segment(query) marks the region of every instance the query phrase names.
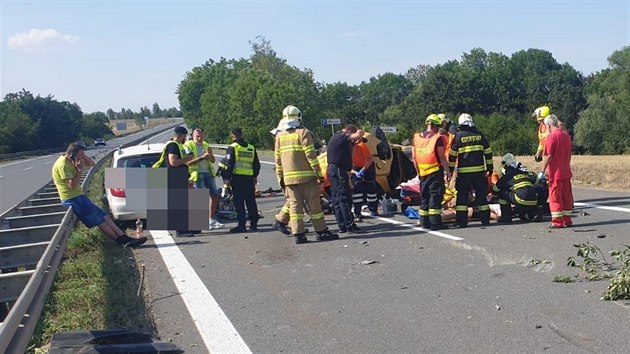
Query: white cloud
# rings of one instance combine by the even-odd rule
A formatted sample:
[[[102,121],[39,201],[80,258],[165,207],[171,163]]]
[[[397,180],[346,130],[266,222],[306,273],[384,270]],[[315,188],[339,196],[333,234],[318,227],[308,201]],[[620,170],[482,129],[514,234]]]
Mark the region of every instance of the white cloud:
[[[26,52],[39,53],[45,52],[49,50],[56,50],[59,46],[68,45],[76,45],[81,42],[78,36],[64,34],[54,29],[41,29],[33,28],[27,33],[18,33],[8,38],[8,48],[16,50],[21,50]]]

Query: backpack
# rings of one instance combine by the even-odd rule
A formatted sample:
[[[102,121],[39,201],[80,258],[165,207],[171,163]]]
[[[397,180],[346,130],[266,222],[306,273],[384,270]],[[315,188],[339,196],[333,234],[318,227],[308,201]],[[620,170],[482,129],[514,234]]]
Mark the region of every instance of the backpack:
[[[391,148],[389,143],[385,134],[380,127],[376,126],[376,127],[372,129],[371,134],[373,134],[376,138],[380,140],[376,147],[377,153],[381,160],[387,160],[391,159],[392,155]]]

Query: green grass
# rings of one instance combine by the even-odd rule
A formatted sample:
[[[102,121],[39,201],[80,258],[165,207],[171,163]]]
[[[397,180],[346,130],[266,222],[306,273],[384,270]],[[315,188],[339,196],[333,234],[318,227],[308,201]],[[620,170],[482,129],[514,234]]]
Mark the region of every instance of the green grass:
[[[147,306],[142,296],[136,297],[139,285],[139,272],[131,250],[119,248],[97,228],[88,229],[78,221],[67,243],[63,259],[48,297],[43,312],[30,343],[28,352],[33,353],[38,348],[46,345],[54,333],[62,331],[116,328],[126,328],[148,333],[156,334]],[[103,193],[104,173],[102,167],[95,175],[87,192],[88,197],[97,205],[107,211],[100,198]],[[102,166],[109,166],[107,160]]]

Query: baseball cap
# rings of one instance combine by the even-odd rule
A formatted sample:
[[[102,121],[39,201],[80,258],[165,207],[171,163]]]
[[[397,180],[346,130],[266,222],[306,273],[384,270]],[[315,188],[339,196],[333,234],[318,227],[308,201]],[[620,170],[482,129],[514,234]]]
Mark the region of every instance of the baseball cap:
[[[174,130],[175,134],[183,135],[187,135],[188,133],[187,129],[181,126],[176,126]]]

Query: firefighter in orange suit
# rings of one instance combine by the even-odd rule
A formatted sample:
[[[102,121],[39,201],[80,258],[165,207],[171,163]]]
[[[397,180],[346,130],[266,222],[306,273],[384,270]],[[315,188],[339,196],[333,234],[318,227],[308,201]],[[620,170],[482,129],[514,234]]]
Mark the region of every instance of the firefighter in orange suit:
[[[354,187],[352,196],[354,206],[355,222],[363,222],[361,211],[362,206],[366,201],[371,215],[374,216],[378,215],[377,206],[376,170],[371,153],[365,138],[360,138],[354,145],[352,151],[352,165],[353,163],[352,178]]]
[[[434,231],[447,228],[442,222],[441,216],[442,206],[442,202],[445,190],[445,183],[450,181],[451,174],[449,168],[445,150],[445,138],[438,132],[442,125],[442,121],[439,116],[435,114],[431,114],[426,119],[427,130],[421,133],[416,133],[413,138],[413,148],[412,152],[418,174],[420,177],[421,185],[420,220],[423,228],[430,229]]]
[[[534,157],[536,162],[540,162],[543,158],[543,154],[544,146],[546,139],[550,132],[548,126],[544,124],[543,120],[550,114],[550,108],[547,106],[541,106],[535,110],[532,116],[537,119],[537,131],[539,144],[538,145],[536,153]]]
[[[321,241],[338,239],[338,235],[331,233],[326,226],[320,200],[320,182],[323,178],[314,144],[315,140],[312,133],[302,126],[302,113],[297,107],[290,105],[282,111],[282,118],[286,118],[288,129],[277,133],[275,141],[275,152],[276,174],[280,185],[285,186],[287,198],[289,202],[289,222],[291,231],[295,238],[295,244],[308,243],[304,226],[305,205],[308,209],[313,226],[317,234],[317,240]]]

